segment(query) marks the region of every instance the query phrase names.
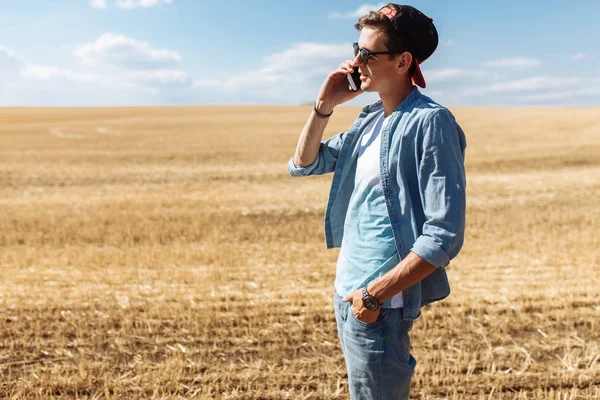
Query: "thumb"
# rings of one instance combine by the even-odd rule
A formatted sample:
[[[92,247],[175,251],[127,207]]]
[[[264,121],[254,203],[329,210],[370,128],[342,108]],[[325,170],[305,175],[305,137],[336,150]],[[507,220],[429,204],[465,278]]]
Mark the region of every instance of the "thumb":
[[[348,294],[350,295],[346,295],[345,298],[344,296],[342,300],[345,302],[353,300],[352,299],[352,294]]]

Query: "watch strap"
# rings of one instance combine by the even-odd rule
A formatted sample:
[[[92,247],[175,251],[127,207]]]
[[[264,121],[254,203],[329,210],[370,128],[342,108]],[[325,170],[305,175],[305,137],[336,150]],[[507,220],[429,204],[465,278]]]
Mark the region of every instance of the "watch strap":
[[[378,306],[371,311],[373,311],[380,307],[382,305],[375,297],[368,293],[366,286],[364,287],[363,287],[361,292],[363,301],[363,303],[365,299],[372,299],[377,305]]]

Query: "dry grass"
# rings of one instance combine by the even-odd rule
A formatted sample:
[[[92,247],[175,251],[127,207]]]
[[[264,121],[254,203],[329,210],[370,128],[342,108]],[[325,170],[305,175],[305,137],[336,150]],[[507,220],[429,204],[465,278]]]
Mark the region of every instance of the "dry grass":
[[[0,109],[0,398],[62,398],[347,399],[345,366],[337,337],[332,298],[337,250],[325,250],[323,216],[332,175],[291,179],[286,167],[310,107],[231,107],[62,109]],[[465,247],[448,269],[453,295],[425,310],[412,331],[412,351],[418,362],[412,393],[415,399],[600,399],[600,204],[600,108],[524,108],[520,109],[452,109],[467,133],[468,223]],[[348,129],[359,109],[341,107],[332,118],[326,136]]]

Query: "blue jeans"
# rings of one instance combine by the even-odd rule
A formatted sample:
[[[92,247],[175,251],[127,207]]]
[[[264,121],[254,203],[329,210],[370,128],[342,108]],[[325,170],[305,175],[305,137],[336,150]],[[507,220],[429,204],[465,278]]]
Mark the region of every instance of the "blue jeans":
[[[376,400],[409,399],[411,379],[416,365],[416,360],[410,353],[410,342],[409,333],[413,324],[413,320],[403,320],[403,308],[382,308],[378,319],[372,323],[366,323],[357,319],[351,311],[352,302],[344,302],[339,294],[334,290],[334,303],[338,333],[346,363],[350,396],[352,400]]]

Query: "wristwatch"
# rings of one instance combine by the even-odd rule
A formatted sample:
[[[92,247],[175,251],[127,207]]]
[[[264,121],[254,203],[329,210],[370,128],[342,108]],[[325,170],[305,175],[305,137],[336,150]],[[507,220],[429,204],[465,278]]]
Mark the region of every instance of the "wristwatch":
[[[366,286],[362,288],[362,301],[365,308],[371,311],[375,311],[379,308],[380,304],[376,298],[367,292],[367,290]]]

